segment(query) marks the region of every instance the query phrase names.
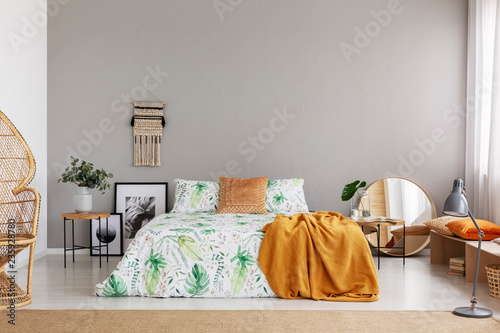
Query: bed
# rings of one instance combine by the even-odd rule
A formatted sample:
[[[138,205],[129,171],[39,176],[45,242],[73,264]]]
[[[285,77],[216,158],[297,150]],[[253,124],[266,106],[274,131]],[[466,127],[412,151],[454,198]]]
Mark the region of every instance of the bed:
[[[221,213],[221,206],[217,211],[219,189],[217,184],[203,184],[176,180],[176,192],[173,209],[170,213],[157,216],[139,230],[116,268],[107,279],[95,287],[95,296],[203,297],[277,297],[265,275],[274,270],[273,275],[267,275],[276,292],[283,298],[307,298],[354,301],[372,301],[378,299],[378,281],[368,245],[357,224],[337,213],[309,214],[302,191],[303,179],[268,181],[266,176],[263,195],[266,203],[261,209],[261,214]],[[309,280],[311,274],[325,281],[323,289],[340,291],[318,297],[306,296],[304,291],[317,282],[308,283],[298,291],[288,284],[298,280],[302,282]],[[315,239],[301,233],[299,245],[304,245],[302,256],[296,256],[298,247],[292,238],[280,235],[295,233],[299,229],[289,223],[301,224],[307,235],[307,229],[326,230]],[[330,251],[320,259],[313,245],[326,236]],[[335,228],[326,229],[318,224],[325,216],[336,220]],[[322,267],[323,271],[311,270],[306,266],[317,258],[316,267]],[[302,276],[288,276],[290,272],[297,271],[298,266],[302,267]],[[286,268],[280,265],[289,259],[296,260]],[[284,281],[283,292],[276,287]],[[274,244],[281,246],[275,253]],[[273,235],[268,229],[278,230]],[[285,228],[278,231],[279,224]],[[365,278],[371,275],[371,282]],[[220,206],[225,202],[221,197]],[[358,234],[354,240],[352,234]],[[284,273],[284,278],[277,277]],[[221,188],[222,195],[226,192]],[[267,232],[263,232],[265,225]]]
[[[257,262],[260,245],[264,236],[262,229],[264,225],[274,220],[275,214],[235,214],[195,213],[179,214],[173,213],[158,216],[140,230],[110,277],[96,286],[95,292],[97,296],[205,297],[275,297]]]

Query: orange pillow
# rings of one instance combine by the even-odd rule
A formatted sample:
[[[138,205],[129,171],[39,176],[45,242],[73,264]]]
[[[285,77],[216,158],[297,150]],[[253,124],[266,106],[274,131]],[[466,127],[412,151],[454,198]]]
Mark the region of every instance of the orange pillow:
[[[266,205],[266,192],[268,177],[250,178],[235,178],[219,177],[220,187],[220,199],[217,213],[262,214],[267,214]]]
[[[394,235],[388,243],[387,242],[385,246],[386,248],[390,248],[394,247],[395,243],[395,242]]]
[[[456,220],[449,223],[445,225],[456,235],[464,239],[474,240],[478,240],[478,232],[470,218],[466,218],[464,219]],[[486,240],[491,240],[500,237],[500,226],[488,221],[476,219],[476,221],[479,227],[484,233],[486,235],[481,239]]]

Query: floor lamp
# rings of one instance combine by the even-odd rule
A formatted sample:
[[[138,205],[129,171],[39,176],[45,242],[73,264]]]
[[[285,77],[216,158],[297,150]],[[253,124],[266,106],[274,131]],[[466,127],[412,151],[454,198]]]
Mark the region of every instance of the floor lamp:
[[[477,301],[476,294],[476,290],[480,257],[482,238],[485,232],[481,231],[469,209],[465,194],[465,188],[462,179],[459,178],[454,180],[453,189],[443,205],[443,214],[460,217],[465,217],[470,216],[478,232],[478,236],[479,238],[475,273],[472,298],[471,299],[471,307],[458,307],[453,312],[455,315],[472,318],[487,318],[492,317],[493,312],[489,309],[476,307]]]

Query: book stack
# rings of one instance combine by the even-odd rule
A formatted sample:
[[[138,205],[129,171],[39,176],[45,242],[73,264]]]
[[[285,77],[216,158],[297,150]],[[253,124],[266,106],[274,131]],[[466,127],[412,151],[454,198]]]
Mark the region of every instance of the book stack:
[[[448,274],[450,275],[465,276],[465,257],[456,257],[454,258],[450,258],[449,269]]]

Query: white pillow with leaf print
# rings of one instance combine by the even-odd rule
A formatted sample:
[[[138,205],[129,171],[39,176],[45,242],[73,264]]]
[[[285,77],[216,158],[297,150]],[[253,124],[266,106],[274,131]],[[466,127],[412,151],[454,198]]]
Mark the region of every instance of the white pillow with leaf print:
[[[219,183],[211,181],[198,181],[175,179],[174,181],[176,190],[175,191],[174,206],[170,213],[216,213],[219,202],[219,196],[220,188]]]
[[[303,189],[304,180],[300,178],[294,178],[292,179],[287,179],[269,180],[266,191],[266,209],[271,213],[305,213],[309,212]]]

